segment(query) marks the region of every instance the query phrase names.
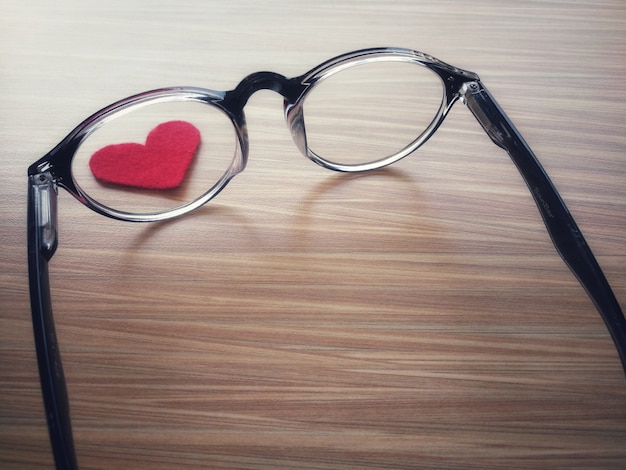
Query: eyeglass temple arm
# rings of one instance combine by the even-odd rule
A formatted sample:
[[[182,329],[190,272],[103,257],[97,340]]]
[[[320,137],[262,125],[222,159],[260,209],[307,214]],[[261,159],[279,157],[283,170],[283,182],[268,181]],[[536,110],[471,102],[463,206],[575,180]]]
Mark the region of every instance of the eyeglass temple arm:
[[[462,99],[495,144],[507,151],[523,177],[538,207],[544,222],[557,251],[585,289],[597,308],[612,337],[626,374],[626,320],[618,302],[606,278],[577,225],[553,184],[528,145],[485,87],[480,81],[465,83],[461,91]]]
[[[29,176],[28,205],[28,257],[31,307],[35,342],[40,379],[51,444],[57,469],[73,470],[78,469],[74,448],[67,391],[55,330],[52,311],[48,267],[48,262],[57,248],[56,191],[51,175],[45,172]]]

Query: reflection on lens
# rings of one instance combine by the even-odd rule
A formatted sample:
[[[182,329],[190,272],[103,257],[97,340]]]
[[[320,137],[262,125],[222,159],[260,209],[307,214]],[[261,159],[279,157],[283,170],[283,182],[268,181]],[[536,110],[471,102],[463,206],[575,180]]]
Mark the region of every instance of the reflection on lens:
[[[143,214],[168,211],[196,200],[212,188],[228,170],[236,151],[236,134],[230,119],[219,108],[197,101],[175,101],[153,103],[116,116],[102,124],[83,141],[72,162],[72,173],[76,184],[93,200],[111,209],[137,214]]]
[[[435,118],[441,105],[443,96],[443,86],[438,76],[427,68],[413,63],[386,61],[360,65],[335,73],[317,84],[306,98],[303,106],[304,118],[308,147],[320,157],[334,163],[349,165],[369,163],[391,156],[401,151],[417,139]]]

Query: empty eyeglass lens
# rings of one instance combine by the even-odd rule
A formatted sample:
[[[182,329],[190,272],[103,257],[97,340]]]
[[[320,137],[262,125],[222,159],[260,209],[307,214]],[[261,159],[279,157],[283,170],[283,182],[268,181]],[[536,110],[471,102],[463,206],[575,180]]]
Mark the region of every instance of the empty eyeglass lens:
[[[72,173],[76,184],[93,200],[111,209],[136,214],[147,214],[169,211],[198,199],[210,190],[229,169],[237,149],[236,131],[228,116],[218,108],[198,101],[172,101],[168,102],[156,102],[112,115],[90,132],[79,148],[72,162]]]
[[[397,154],[419,138],[438,114],[443,98],[443,86],[438,76],[425,67],[409,62],[383,61],[358,65],[334,73],[316,84],[303,103],[303,110],[308,148],[323,159],[337,164],[356,165],[373,162]]]

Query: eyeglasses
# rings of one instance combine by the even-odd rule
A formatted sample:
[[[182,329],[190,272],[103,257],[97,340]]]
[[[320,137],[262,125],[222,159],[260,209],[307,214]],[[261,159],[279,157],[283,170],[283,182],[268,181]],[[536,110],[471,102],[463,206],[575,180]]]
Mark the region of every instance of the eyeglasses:
[[[396,48],[374,48],[348,53],[330,60],[292,79],[272,72],[258,72],[245,77],[234,90],[223,92],[191,87],[166,88],[145,92],[112,104],[86,119],[49,153],[29,167],[28,218],[28,244],[30,295],[39,372],[54,458],[58,469],[77,469],[66,388],[52,314],[48,264],[57,247],[57,188],[61,186],[87,207],[110,218],[137,222],[160,221],[181,216],[212,200],[246,165],[249,147],[244,108],[251,95],[260,90],[272,90],[283,96],[286,122],[299,152],[324,168],[345,172],[364,172],[387,166],[413,153],[434,134],[456,101],[462,99],[494,143],[508,152],[526,182],[556,248],[597,307],[613,339],[626,373],[626,320],[606,278],[561,197],[526,142],[475,74],[452,66],[421,52]]]

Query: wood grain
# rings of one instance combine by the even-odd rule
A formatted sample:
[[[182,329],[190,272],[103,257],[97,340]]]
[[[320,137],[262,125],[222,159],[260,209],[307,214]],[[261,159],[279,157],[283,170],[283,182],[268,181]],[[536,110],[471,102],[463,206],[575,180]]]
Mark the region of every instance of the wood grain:
[[[425,148],[391,168],[368,175],[350,176],[328,173],[300,156],[283,122],[280,97],[265,91],[253,97],[246,110],[250,135],[250,164],[213,203],[179,220],[154,226],[111,221],[88,210],[62,190],[59,197],[60,246],[51,264],[53,302],[70,398],[80,468],[341,469],[364,468],[619,468],[626,460],[626,383],[612,340],[589,299],[555,252],[528,191],[507,156],[489,141],[469,112],[460,103]],[[27,4],[1,0],[0,53],[2,163],[0,305],[0,467],[8,469],[53,468],[38,379],[30,319],[25,247],[26,169],[88,115],[115,100],[151,88],[183,84],[230,90],[247,73],[269,69],[292,77],[337,54],[364,47],[385,45],[415,48],[478,73],[539,156],[594,250],[623,308],[626,300],[626,110],[626,6],[620,1],[426,1],[126,2],[32,1]]]

